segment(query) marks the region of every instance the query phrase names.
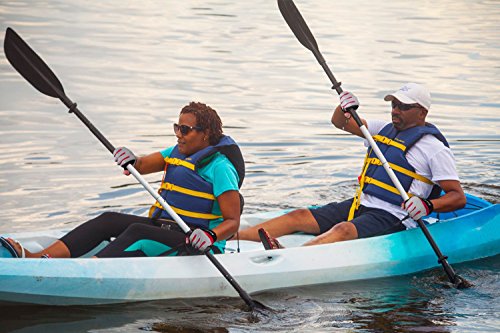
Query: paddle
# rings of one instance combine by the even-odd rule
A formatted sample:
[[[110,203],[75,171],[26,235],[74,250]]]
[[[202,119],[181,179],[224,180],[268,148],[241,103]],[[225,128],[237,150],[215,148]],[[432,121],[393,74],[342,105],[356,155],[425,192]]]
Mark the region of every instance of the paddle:
[[[326,73],[333,85],[332,88],[336,90],[339,95],[343,92],[341,85],[335,78],[327,65],[309,28],[292,0],[277,0],[279,8],[285,20],[300,43],[312,52]],[[386,171],[405,202],[409,197],[404,189],[380,150],[359,117],[355,107],[347,110],[351,115],[381,162]],[[447,257],[442,254],[439,248],[430,234],[426,226],[420,218],[417,222],[438,258],[438,262],[442,265],[450,281],[458,288],[466,288],[472,286],[472,284],[458,275],[447,261]]]
[[[116,149],[83,114],[79,110],[76,103],[73,103],[65,94],[63,87],[61,83],[52,71],[44,62],[16,32],[12,28],[7,28],[4,44],[4,50],[8,60],[19,73],[38,90],[44,94],[59,99],[69,108],[69,112],[75,114],[111,153]],[[251,298],[241,287],[210,251],[205,253],[208,258],[238,293],[248,306],[253,310],[257,308],[262,309],[267,309],[269,308]],[[186,234],[190,232],[190,228],[185,223],[172,209],[158,193],[146,182],[138,171],[130,163],[127,168],[142,185],[162,206],[174,219]]]

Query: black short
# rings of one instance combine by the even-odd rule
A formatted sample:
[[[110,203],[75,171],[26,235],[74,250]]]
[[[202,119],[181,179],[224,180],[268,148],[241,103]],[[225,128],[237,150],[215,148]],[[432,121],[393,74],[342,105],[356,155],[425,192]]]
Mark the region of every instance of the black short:
[[[399,231],[406,229],[399,219],[385,210],[374,208],[370,208],[360,205],[359,209],[355,212],[354,217],[351,221],[355,226],[358,233],[358,238],[364,238],[393,233]],[[339,203],[335,202],[316,208],[310,210],[320,228],[320,233],[324,233],[340,222],[347,221],[349,212],[353,199],[349,199]]]

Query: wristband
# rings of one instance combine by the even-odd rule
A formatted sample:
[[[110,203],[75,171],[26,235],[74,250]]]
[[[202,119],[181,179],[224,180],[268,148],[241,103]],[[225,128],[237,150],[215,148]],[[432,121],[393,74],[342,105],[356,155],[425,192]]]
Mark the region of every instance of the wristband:
[[[210,238],[211,236],[214,243],[215,243],[217,239],[217,236],[215,232],[214,232],[210,229],[201,229],[210,235]]]
[[[431,201],[427,199],[421,198],[427,206],[429,211],[428,211],[427,215],[434,211],[434,207],[432,202]]]

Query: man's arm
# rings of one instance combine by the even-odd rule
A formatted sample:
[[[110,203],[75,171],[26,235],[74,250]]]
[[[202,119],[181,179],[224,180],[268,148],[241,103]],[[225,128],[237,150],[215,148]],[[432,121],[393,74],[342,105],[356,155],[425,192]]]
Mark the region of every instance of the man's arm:
[[[444,195],[436,199],[431,200],[435,212],[448,212],[463,208],[466,203],[466,198],[463,190],[459,181],[455,180],[443,180],[438,182],[439,186],[442,188],[445,193]]]
[[[352,117],[352,115],[348,112],[344,112],[344,110],[355,110],[359,108],[360,103],[356,96],[350,92],[346,91],[340,94],[340,104],[335,110],[332,116],[331,120],[335,127],[336,127],[363,138],[364,136],[356,122]],[[367,122],[363,119],[361,119],[362,123],[367,127]]]
[[[337,128],[341,129],[350,133],[358,136],[364,139],[364,136],[359,127],[349,113],[345,113],[350,117],[348,118],[346,117],[340,105],[339,104],[335,110],[332,116],[331,121],[333,125]],[[367,123],[366,120],[361,118],[362,123],[367,127]]]

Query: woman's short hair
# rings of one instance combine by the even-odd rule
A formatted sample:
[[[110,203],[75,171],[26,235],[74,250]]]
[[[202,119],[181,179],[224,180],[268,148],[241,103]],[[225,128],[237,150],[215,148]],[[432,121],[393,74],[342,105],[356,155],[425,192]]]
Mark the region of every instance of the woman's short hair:
[[[208,130],[208,136],[210,145],[215,145],[219,142],[223,135],[222,122],[216,111],[209,106],[203,103],[197,102],[191,102],[182,108],[180,114],[193,114],[196,119],[196,125],[202,128],[203,131]]]

